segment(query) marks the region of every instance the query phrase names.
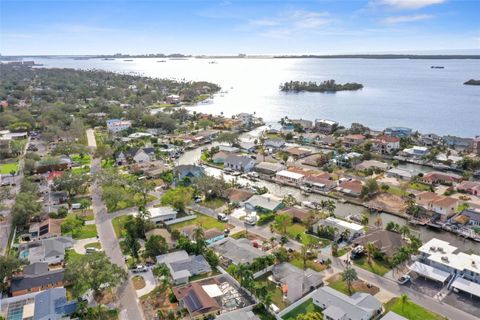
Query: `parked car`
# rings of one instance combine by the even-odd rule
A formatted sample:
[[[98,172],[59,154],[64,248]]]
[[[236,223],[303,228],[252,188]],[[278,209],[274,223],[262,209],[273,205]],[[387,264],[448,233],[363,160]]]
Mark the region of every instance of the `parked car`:
[[[146,266],[142,265],[137,265],[136,267],[132,269],[132,272],[135,273],[140,273],[147,272],[148,270],[148,268]]]
[[[95,253],[95,252],[99,252],[102,250],[94,247],[88,247],[84,250],[86,250],[86,254]]]
[[[230,174],[233,176],[240,176],[242,173],[238,171],[235,171]]]
[[[217,216],[217,218],[219,221],[226,222],[228,221],[228,216],[226,214],[222,213],[218,213]]]
[[[408,283],[407,282],[411,281],[411,276],[409,275],[405,275],[401,276],[399,279],[398,277],[398,282],[403,285],[404,284]]]

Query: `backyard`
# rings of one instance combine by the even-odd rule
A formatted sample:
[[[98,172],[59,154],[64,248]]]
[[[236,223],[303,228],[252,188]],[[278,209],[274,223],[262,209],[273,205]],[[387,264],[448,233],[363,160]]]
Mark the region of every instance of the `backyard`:
[[[385,304],[385,312],[392,311],[408,319],[413,320],[441,320],[446,318],[442,316],[426,309],[421,306],[414,303],[408,300],[402,307],[402,301],[398,298],[394,298]]]
[[[299,315],[306,314],[312,312],[317,312],[321,313],[322,311],[323,310],[314,304],[312,299],[309,299],[304,302],[283,316],[282,319],[287,320],[295,320]]]
[[[5,175],[9,175],[11,171],[15,171],[15,173],[18,169],[18,162],[12,162],[10,163],[0,164],[0,174]]]
[[[170,226],[174,229],[180,229],[186,226],[192,225],[196,225],[206,230],[213,228],[215,228],[221,231],[222,231],[229,226],[227,224],[209,216],[204,215],[199,213],[195,213],[197,217],[194,219],[186,221],[172,225]]]
[[[328,286],[349,296],[348,288],[346,282],[342,280],[341,274],[337,274],[327,279]],[[361,280],[357,280],[352,283],[352,294],[356,292],[365,292],[374,295],[379,292],[379,288],[369,284]]]
[[[283,293],[281,289],[274,283],[272,281],[268,280],[268,278],[271,274],[270,272],[254,280],[260,286],[264,285],[266,286],[269,293],[271,294],[272,302],[275,305],[281,310],[282,310],[288,306],[288,304],[283,298]]]
[[[374,273],[378,275],[382,276],[387,273],[390,269],[390,267],[387,262],[380,260],[378,260],[373,258],[371,259],[371,263],[368,262],[368,258],[366,257],[362,257],[358,259],[352,260],[355,265],[361,268]]]
[[[290,223],[286,228],[286,233],[288,237],[292,239],[300,242],[303,244],[308,245],[306,244],[317,245],[324,248],[326,246],[331,242],[327,239],[322,239],[306,233],[307,229],[303,224],[297,223]],[[277,227],[276,231],[280,233],[281,229],[280,231]]]

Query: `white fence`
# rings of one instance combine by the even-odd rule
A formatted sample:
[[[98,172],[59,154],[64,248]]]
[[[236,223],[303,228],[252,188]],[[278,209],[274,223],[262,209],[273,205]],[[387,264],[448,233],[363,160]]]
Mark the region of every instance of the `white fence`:
[[[197,216],[195,215],[189,215],[184,217],[171,220],[166,221],[164,222],[167,226],[179,223],[186,221],[192,220],[197,218]]]

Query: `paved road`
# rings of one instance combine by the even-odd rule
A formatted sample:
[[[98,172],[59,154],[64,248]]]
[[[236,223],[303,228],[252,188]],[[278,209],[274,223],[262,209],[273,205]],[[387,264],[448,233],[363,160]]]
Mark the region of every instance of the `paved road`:
[[[95,220],[100,241],[103,249],[112,262],[126,270],[127,270],[123,255],[121,251],[118,239],[116,237],[111,220],[112,217],[107,213],[107,209],[102,200],[100,186],[95,183],[91,187],[92,199],[92,206],[95,216]],[[128,279],[119,287],[118,294],[121,307],[120,317],[123,319],[134,320],[141,320],[145,319],[142,309],[130,279]],[[91,170],[92,175],[101,171],[101,163],[99,158],[92,159]]]

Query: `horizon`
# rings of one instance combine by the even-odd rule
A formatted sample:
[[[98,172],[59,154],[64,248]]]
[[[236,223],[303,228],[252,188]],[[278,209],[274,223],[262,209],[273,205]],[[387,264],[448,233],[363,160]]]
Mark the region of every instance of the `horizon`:
[[[187,55],[236,55],[241,52],[250,55],[328,55],[351,54],[410,54],[417,52],[480,51],[480,24],[475,13],[480,11],[480,3],[473,1],[439,0],[391,0],[335,1],[331,0],[315,1],[152,1],[119,1],[107,0],[85,1],[56,1],[0,0],[0,49],[3,56],[76,55],[112,55],[119,52],[132,55],[182,52]]]

